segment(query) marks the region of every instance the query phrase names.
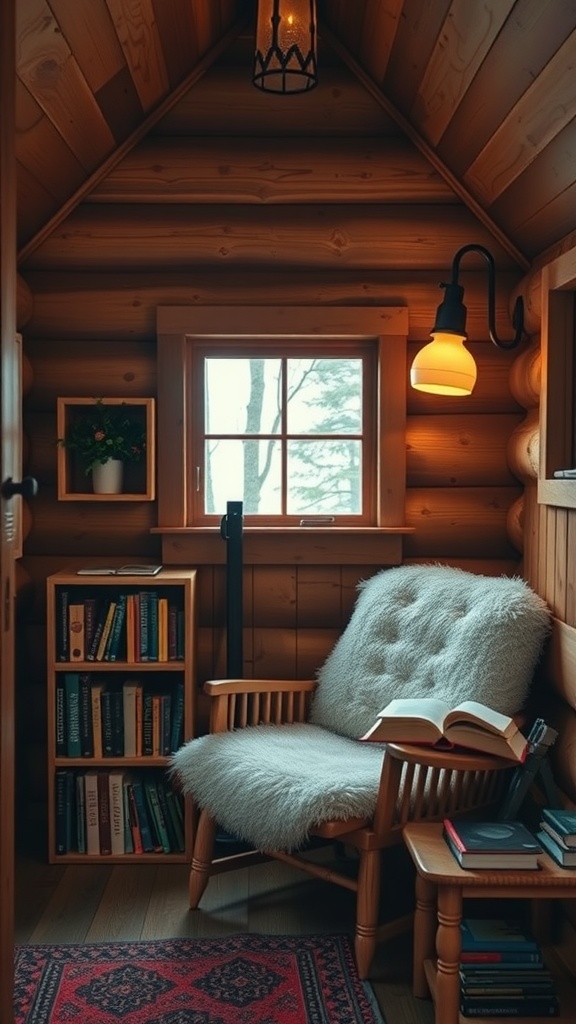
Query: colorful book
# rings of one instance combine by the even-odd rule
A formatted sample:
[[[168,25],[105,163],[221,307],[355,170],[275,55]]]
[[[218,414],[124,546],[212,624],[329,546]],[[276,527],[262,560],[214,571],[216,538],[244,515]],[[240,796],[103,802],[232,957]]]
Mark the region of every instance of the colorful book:
[[[104,691],[104,684],[99,682],[91,684],[92,727],[93,733],[94,758],[103,758],[102,720],[102,709],[101,705],[102,695]]]
[[[84,631],[85,651],[86,653],[90,651],[96,628],[98,619],[98,599],[95,597],[86,597],[84,600]]]
[[[135,775],[132,779],[132,790],[134,794],[135,807],[138,825],[139,828],[143,852],[158,852],[157,847],[154,841],[151,830],[141,778]]]
[[[155,782],[153,776],[147,776],[143,781],[143,787],[149,813],[149,817],[158,841],[154,847],[161,846],[161,851],[167,854],[171,852],[170,840],[163,812],[161,807]]]
[[[85,636],[84,607],[84,603],[70,603],[68,609],[69,637],[69,660],[72,662],[84,660],[85,650]]]
[[[118,595],[117,603],[107,645],[105,651],[104,660],[111,661],[119,660],[125,652],[125,643],[123,643],[125,628],[126,606],[126,594]]]
[[[67,752],[66,735],[66,699],[65,686],[63,677],[60,673],[56,678],[55,702],[56,700],[55,713],[56,743],[56,756],[66,756]]]
[[[576,848],[576,811],[563,810],[544,807],[541,812],[542,816],[542,820],[548,827],[550,834],[559,836],[562,842],[567,846],[572,848]]]
[[[105,601],[100,604],[92,638],[90,645],[87,649],[86,658],[89,662],[96,660],[96,656],[99,648],[102,635],[107,620],[109,603]]]
[[[172,703],[172,708],[169,749],[168,754],[177,751],[182,744],[183,740],[184,708],[184,687],[182,683],[176,683],[174,690],[174,697]]]
[[[75,782],[76,788],[76,848],[78,853],[83,854],[87,853],[86,846],[86,819],[84,774],[80,772],[76,776]]]
[[[495,821],[475,821],[471,819],[452,819],[446,818],[443,822],[443,832],[444,838],[458,862],[464,868],[474,869],[478,868],[532,870],[538,869],[538,856],[542,851],[541,845],[523,823],[518,821],[499,822]]]
[[[168,661],[168,597],[158,597],[158,662],[164,662]]]
[[[101,855],[110,855],[112,851],[111,846],[111,829],[109,775],[108,771],[100,771],[97,776],[98,810],[99,838],[100,849],[99,851]]]
[[[537,834],[539,840],[547,853],[552,857],[554,861],[564,868],[576,868],[576,849],[561,846],[548,832],[543,829]]]
[[[159,599],[157,590],[150,590],[148,596],[148,661],[159,661]]]
[[[146,662],[149,660],[149,591],[140,591],[138,594],[138,599],[139,617],[138,622],[139,626],[138,635],[139,661]]]
[[[105,653],[116,608],[116,602],[112,599],[108,605],[106,616],[95,656],[95,660],[102,661]]]
[[[100,851],[98,799],[98,773],[94,771],[85,773],[84,778],[86,816],[86,849],[88,855],[99,855]]]
[[[124,745],[124,755],[127,757],[134,757],[138,756],[138,748],[137,733],[138,729],[137,714],[137,707],[139,691],[141,696],[142,689],[142,685],[135,682],[125,682],[122,687],[123,709]]]
[[[56,815],[55,826],[56,853],[61,855],[69,853],[73,847],[73,817],[75,817],[74,796],[74,776],[71,771],[63,769],[57,769],[55,776],[55,811]]]
[[[554,995],[546,995],[541,997],[535,996],[520,998],[516,997],[494,996],[491,1000],[489,996],[469,997],[461,997],[460,1006],[460,1011],[464,1016],[475,1017],[553,1017],[559,1015],[560,1009],[558,998]]]
[[[124,795],[123,791],[124,775],[123,771],[111,771],[109,775],[109,790],[111,845],[111,853],[114,855],[123,855],[125,851],[124,820]]]
[[[94,744],[92,718],[92,704],[91,683],[89,674],[83,673],[79,675],[80,697],[80,723],[81,745],[81,755],[84,757],[94,757]]]
[[[131,781],[126,781],[126,788],[129,810],[129,821],[132,838],[133,852],[140,855],[144,850],[138,817],[136,803],[136,799],[133,785]]]
[[[126,598],[126,661],[129,663],[136,663],[135,630],[135,594],[129,593]]]
[[[79,674],[66,672],[64,676],[64,681],[66,705],[66,756],[71,757],[81,757],[80,701],[80,691]]]
[[[123,781],[123,809],[124,831],[124,849],[126,854],[134,853],[134,844],[132,832],[130,800],[130,782],[125,775]]]
[[[170,837],[171,849],[176,852],[184,852],[185,845],[183,825],[183,819],[181,807],[181,798],[168,787],[165,785],[163,780],[159,780],[157,784],[158,795]]]
[[[69,661],[69,641],[68,618],[68,611],[70,595],[68,590],[58,587],[56,591],[57,613],[56,654],[57,661]]]
[[[114,731],[113,710],[112,693],[109,689],[103,688],[101,695],[101,711],[102,733],[102,749],[103,757],[110,757],[114,756]]]

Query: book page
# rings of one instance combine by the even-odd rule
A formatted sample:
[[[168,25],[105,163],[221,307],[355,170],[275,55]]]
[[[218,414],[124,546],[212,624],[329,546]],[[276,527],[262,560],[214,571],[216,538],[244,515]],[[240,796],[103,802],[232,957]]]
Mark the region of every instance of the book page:
[[[479,702],[470,700],[462,702],[445,716],[445,729],[449,729],[460,722],[474,723],[480,728],[505,736],[510,735],[516,731],[516,725],[512,719]]]
[[[375,728],[374,738],[436,742],[443,734],[443,719],[448,710],[447,705],[441,700],[433,698],[398,698],[393,700],[380,712]]]

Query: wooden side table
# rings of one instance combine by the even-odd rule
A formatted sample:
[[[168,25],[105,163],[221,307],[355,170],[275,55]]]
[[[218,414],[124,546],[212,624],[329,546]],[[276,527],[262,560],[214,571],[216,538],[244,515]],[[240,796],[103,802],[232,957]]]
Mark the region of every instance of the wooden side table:
[[[431,994],[434,1001],[436,1024],[470,1024],[471,1018],[460,1015],[459,966],[461,947],[460,926],[464,898],[512,898],[541,900],[576,897],[576,872],[561,868],[545,853],[539,857],[540,869],[535,871],[497,870],[463,870],[458,864],[442,836],[442,824],[411,823],[404,826],[403,837],[416,868],[416,907],[414,925],[414,959],[413,990],[416,997],[424,998]],[[558,979],[557,989],[561,1005],[561,1016],[554,1018],[556,1024],[573,1024],[575,992],[566,979]],[[540,1018],[515,1018],[516,1024],[532,1024]],[[476,1024],[493,1022],[495,1018],[474,1017]]]

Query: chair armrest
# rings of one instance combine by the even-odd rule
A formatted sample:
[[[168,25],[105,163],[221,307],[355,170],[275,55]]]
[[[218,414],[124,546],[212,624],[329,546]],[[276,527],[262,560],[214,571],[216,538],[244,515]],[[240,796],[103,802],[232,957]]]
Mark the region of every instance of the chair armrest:
[[[308,714],[312,695],[317,685],[316,680],[266,680],[229,679],[208,681],[204,685],[204,689],[211,699],[210,732],[217,732],[236,729],[258,724],[272,724],[276,725],[307,721]]]

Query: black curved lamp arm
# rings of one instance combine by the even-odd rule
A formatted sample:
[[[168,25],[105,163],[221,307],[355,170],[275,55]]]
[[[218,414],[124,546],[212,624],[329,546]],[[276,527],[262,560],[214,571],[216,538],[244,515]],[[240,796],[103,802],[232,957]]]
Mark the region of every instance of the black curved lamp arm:
[[[515,329],[514,338],[509,341],[504,341],[498,338],[495,325],[495,265],[493,256],[487,248],[480,244],[471,243],[460,248],[454,256],[452,267],[452,287],[458,287],[458,276],[461,259],[469,252],[475,252],[483,256],[487,264],[488,270],[488,313],[489,335],[492,342],[501,349],[506,350],[514,349],[520,343],[524,330],[524,309],[522,297],[518,297],[515,304],[512,319],[512,323]]]

